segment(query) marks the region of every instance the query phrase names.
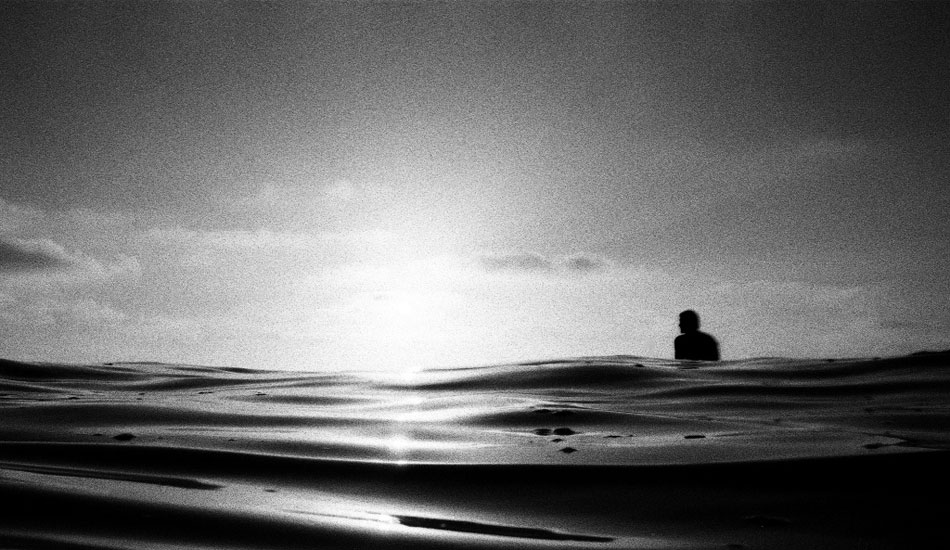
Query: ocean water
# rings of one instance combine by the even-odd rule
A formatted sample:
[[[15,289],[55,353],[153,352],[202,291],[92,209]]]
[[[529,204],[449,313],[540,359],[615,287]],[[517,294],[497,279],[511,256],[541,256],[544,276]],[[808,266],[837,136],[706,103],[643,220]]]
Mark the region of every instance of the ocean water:
[[[755,359],[715,363],[683,362],[636,357],[599,357],[405,373],[296,373],[148,363],[79,365],[0,362],[0,504],[0,548],[731,548],[946,548],[950,453],[950,353],[935,353],[879,359],[827,360]]]

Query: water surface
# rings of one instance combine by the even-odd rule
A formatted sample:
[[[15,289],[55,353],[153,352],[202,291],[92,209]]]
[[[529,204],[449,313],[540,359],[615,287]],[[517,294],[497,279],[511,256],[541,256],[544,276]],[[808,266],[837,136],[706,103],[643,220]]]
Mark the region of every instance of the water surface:
[[[950,355],[943,353],[892,358],[827,361],[766,359],[713,363],[667,361],[636,357],[599,357],[389,375],[294,373],[148,363],[87,365],[0,363],[0,499],[13,510],[0,518],[0,539],[6,547],[163,548],[899,548],[950,540],[943,531],[943,508],[928,504],[946,499],[950,417]]]

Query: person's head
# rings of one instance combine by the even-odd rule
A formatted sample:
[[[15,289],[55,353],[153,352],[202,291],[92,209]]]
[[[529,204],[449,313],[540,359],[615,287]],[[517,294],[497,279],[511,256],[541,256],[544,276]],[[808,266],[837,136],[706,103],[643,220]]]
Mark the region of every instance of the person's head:
[[[699,329],[700,323],[698,314],[692,310],[685,310],[679,314],[679,327],[681,332],[684,333],[696,331]]]

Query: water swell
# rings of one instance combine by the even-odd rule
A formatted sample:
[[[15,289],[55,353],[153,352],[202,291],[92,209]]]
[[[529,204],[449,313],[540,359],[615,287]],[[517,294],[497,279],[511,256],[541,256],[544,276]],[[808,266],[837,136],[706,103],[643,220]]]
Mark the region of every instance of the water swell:
[[[314,548],[548,548],[553,547],[676,548],[902,548],[945,540],[941,510],[924,504],[946,495],[950,412],[948,355],[937,354],[877,360],[824,361],[765,359],[707,364],[628,357],[591,358],[387,375],[265,372],[161,364],[53,365],[0,361],[0,499],[17,507],[0,518],[0,543],[17,547]]]

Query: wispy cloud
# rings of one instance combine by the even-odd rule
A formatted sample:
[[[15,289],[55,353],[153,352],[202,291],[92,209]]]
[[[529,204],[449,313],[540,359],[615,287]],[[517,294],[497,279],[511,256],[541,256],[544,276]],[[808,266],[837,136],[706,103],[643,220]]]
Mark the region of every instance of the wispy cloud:
[[[57,244],[49,241],[32,241],[25,250],[21,247],[8,254],[4,243],[0,240],[0,288],[20,294],[36,295],[66,289],[85,290],[118,280],[131,281],[141,277],[142,267],[137,257],[123,255],[109,259],[100,259],[78,252],[68,252]]]
[[[270,182],[262,185],[253,193],[236,199],[229,197],[224,205],[229,209],[243,212],[254,211],[278,211],[282,212],[328,208],[331,212],[381,200],[392,194],[392,189],[388,184],[375,182],[371,183],[344,178],[323,182],[302,181],[298,178],[290,177],[283,183]]]
[[[489,271],[511,271],[534,272],[545,272],[554,270],[554,264],[542,255],[534,253],[515,253],[513,254],[506,254],[484,255],[480,257],[481,264]]]
[[[77,259],[66,252],[63,247],[49,240],[24,240],[0,236],[0,273],[39,272],[65,269],[78,263]]]
[[[60,234],[101,236],[103,232],[125,233],[136,228],[140,217],[133,213],[97,210],[80,207],[75,207],[59,210],[40,209],[27,204],[13,202],[0,198],[0,235],[15,236],[26,238],[47,237]]]
[[[193,230],[180,227],[171,228],[153,228],[147,232],[146,237],[150,242],[162,244],[189,245],[215,249],[232,250],[265,249],[282,249],[305,250],[314,248],[321,241],[308,234],[304,233],[282,232],[263,229],[253,230],[221,230],[205,231]]]
[[[0,233],[12,233],[43,218],[43,213],[38,209],[28,206],[11,202],[0,198]]]
[[[10,295],[0,295],[0,305],[4,306],[0,312],[0,320],[8,322],[16,322],[23,326],[44,326],[59,323],[70,325],[87,325],[98,326],[123,322],[129,318],[127,314],[106,303],[89,298],[77,298],[65,295],[49,296],[23,296],[18,298]]]
[[[153,228],[144,233],[144,240],[150,244],[193,247],[208,250],[235,251],[266,250],[305,251],[317,251],[329,247],[343,248],[357,246],[378,245],[382,246],[395,240],[397,235],[389,231],[373,229],[343,232],[324,232],[318,233],[275,231],[266,229],[248,230],[197,230],[180,227],[167,227],[163,228]]]
[[[604,259],[589,255],[579,254],[565,256],[549,257],[533,252],[520,252],[522,253],[486,254],[479,257],[480,264],[485,269],[491,272],[557,273],[587,273],[602,270],[610,264]]]
[[[572,272],[590,272],[602,270],[607,268],[611,265],[607,260],[598,257],[585,255],[573,255],[563,259],[561,266],[565,269]]]

